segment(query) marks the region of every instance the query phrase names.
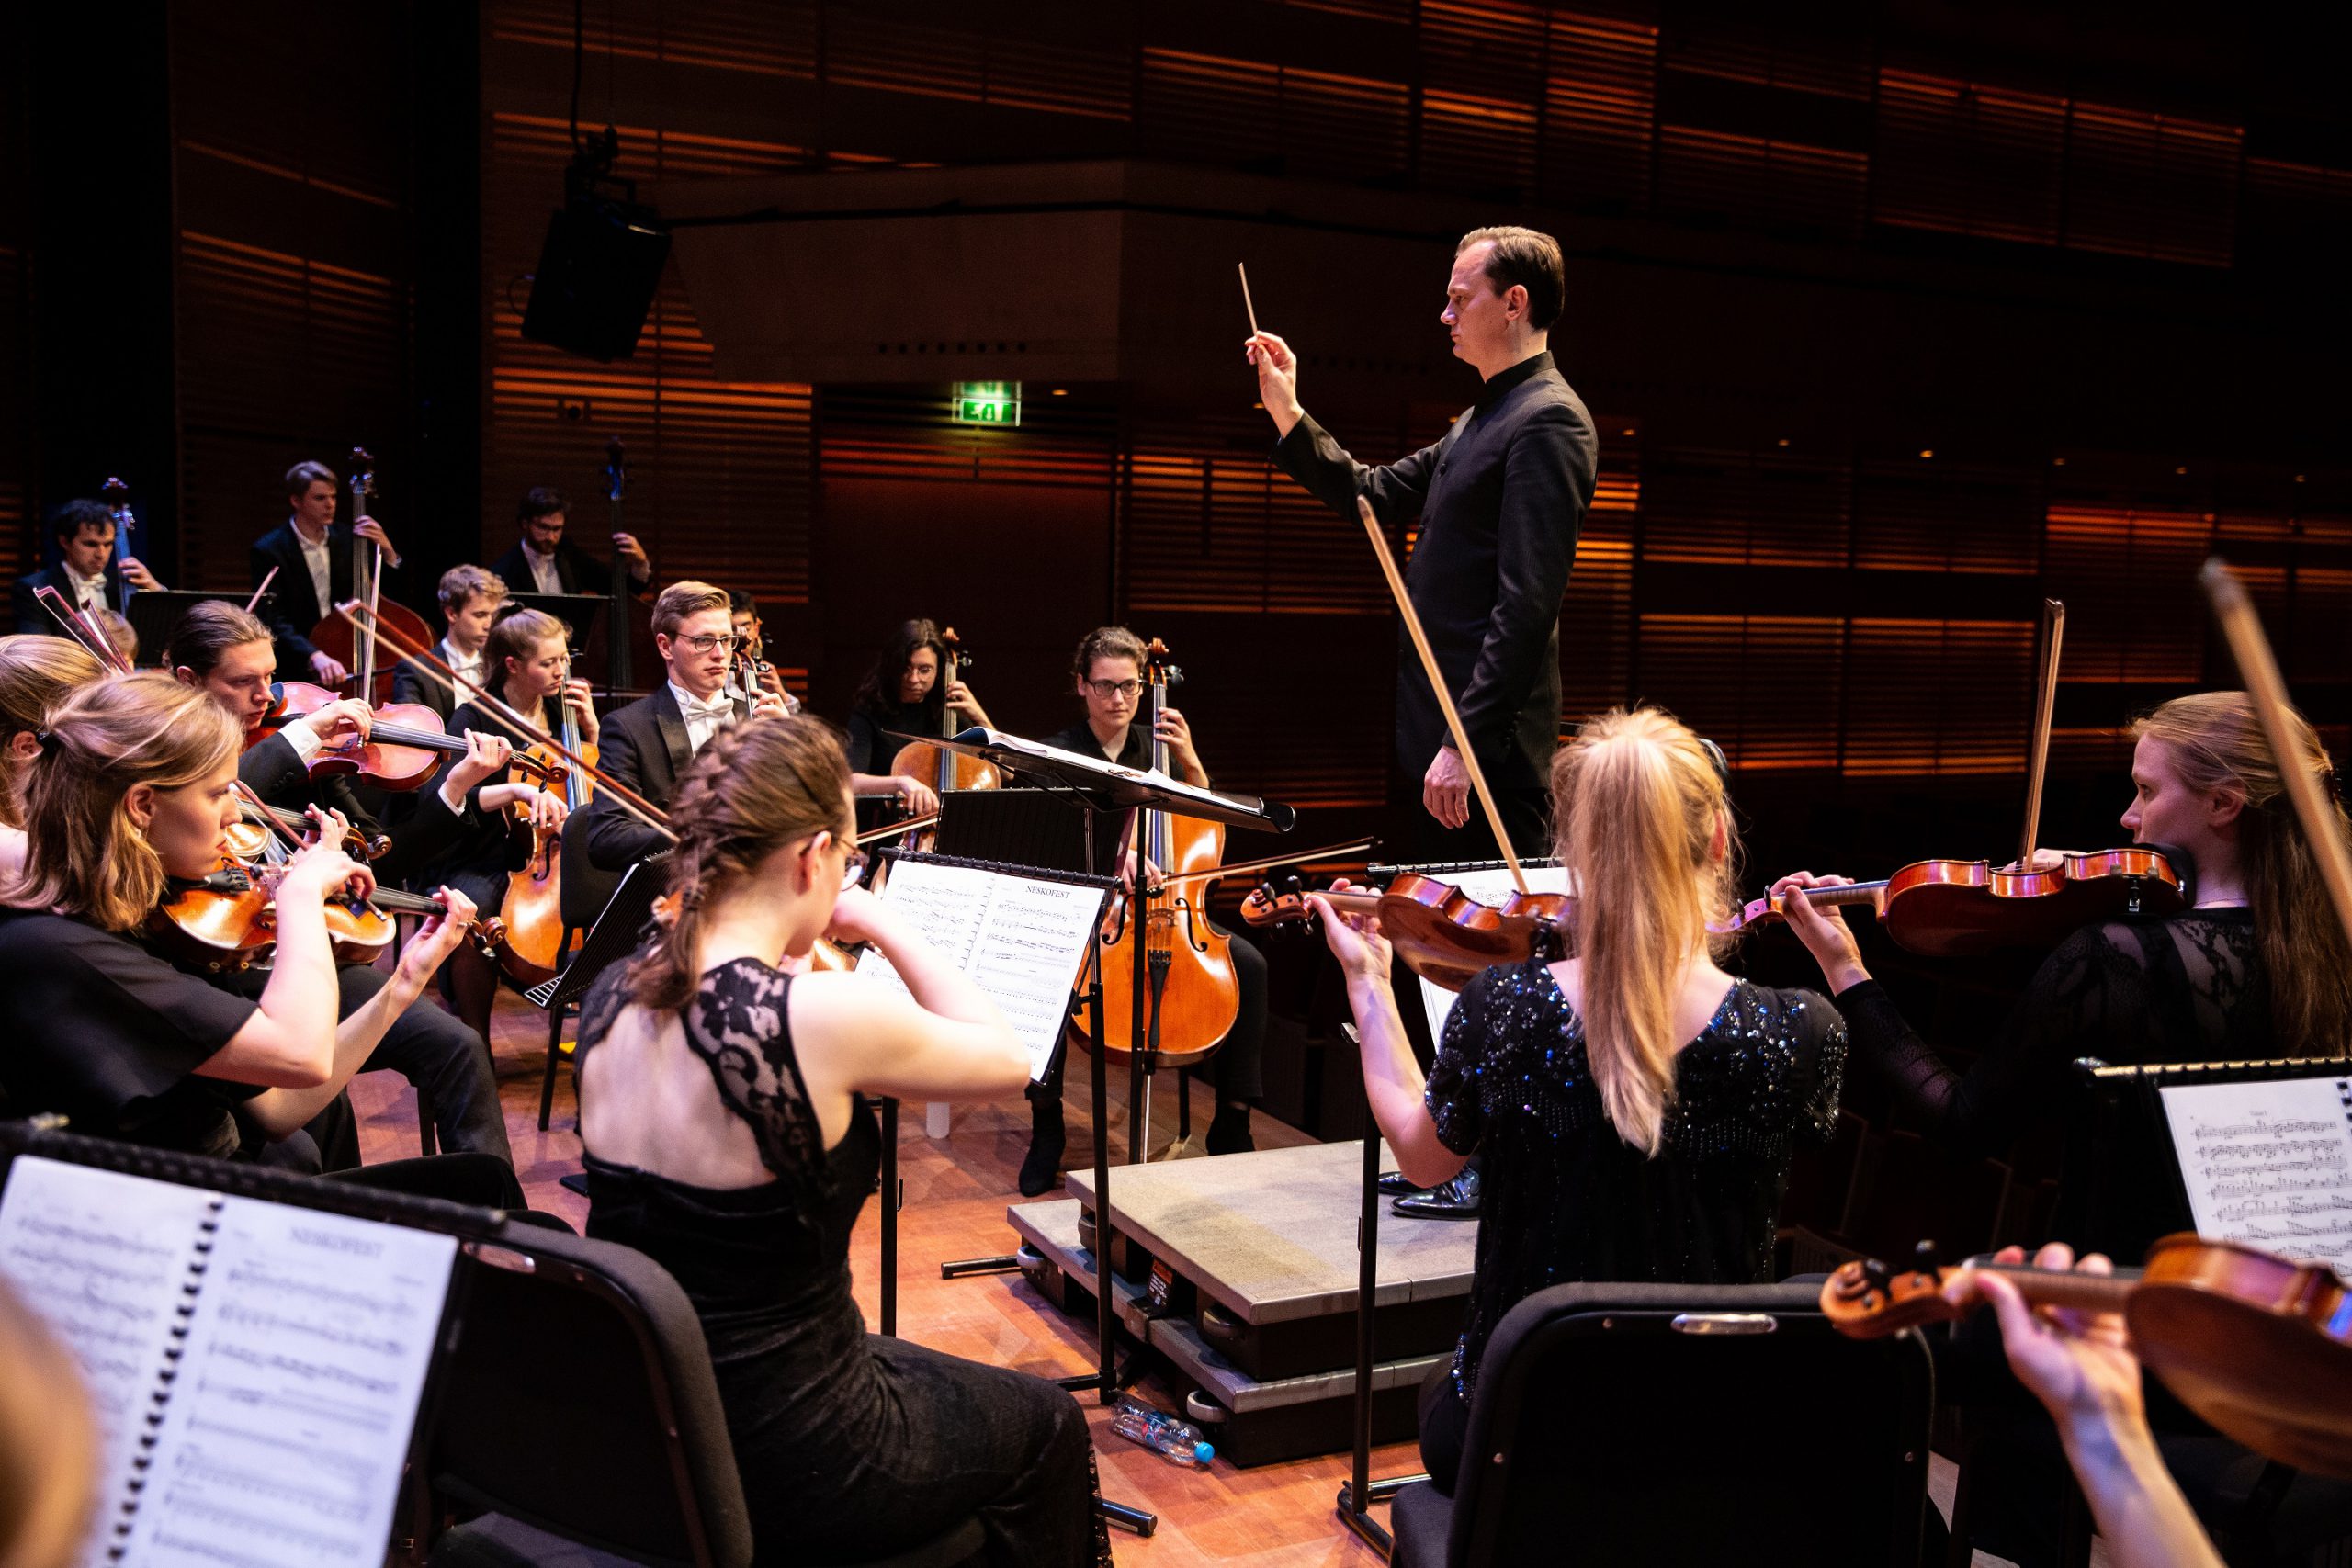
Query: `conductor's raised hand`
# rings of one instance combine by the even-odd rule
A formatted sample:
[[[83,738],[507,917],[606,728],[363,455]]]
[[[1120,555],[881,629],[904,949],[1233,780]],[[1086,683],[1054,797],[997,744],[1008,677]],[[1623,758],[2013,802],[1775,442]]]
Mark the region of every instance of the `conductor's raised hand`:
[[[1256,367],[1261,402],[1274,421],[1281,434],[1286,436],[1304,413],[1297,393],[1298,359],[1288,344],[1277,335],[1261,330],[1245,340],[1245,357]]]

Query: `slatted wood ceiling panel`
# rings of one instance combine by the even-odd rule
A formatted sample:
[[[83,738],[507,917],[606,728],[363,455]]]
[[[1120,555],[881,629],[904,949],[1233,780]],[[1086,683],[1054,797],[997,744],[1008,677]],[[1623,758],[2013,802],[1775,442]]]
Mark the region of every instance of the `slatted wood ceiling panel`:
[[[1426,0],[1420,7],[1419,31],[1422,80],[1419,175],[1424,183],[1473,191],[1515,192],[1528,187],[1535,173],[1539,110],[1544,97],[1546,22],[1545,14],[1533,6],[1458,0]]]
[[[590,11],[583,41],[590,53],[788,78],[813,79],[817,76],[819,6],[811,0],[695,0],[692,5],[666,4],[660,0],[608,0]],[[500,0],[486,8],[488,37],[493,40],[531,45],[569,52],[572,44],[573,6],[570,0]],[[592,114],[598,100],[592,90],[582,112]]]
[[[1406,164],[1410,95],[1403,83],[1153,45],[1141,51],[1137,147],[1144,157],[1235,164],[1278,160],[1293,173],[1340,179],[1370,179],[1401,173]]]
[[[801,384],[720,380],[673,266],[666,272],[635,359],[604,367],[520,338],[525,275],[535,267],[548,216],[560,197],[569,141],[563,122],[493,107],[483,150],[484,290],[491,314],[487,372],[491,383],[483,458],[483,558],[494,558],[513,542],[514,501],[531,485],[554,484],[573,500],[579,539],[594,554],[605,553],[601,480],[605,440],[617,434],[627,445],[631,475],[624,524],[646,543],[661,581],[694,576],[752,592],[764,603],[804,603],[808,596],[811,457],[810,389]],[[621,173],[639,179],[683,174],[749,174],[801,166],[806,150],[771,142],[623,125]]]
[[[2065,243],[2075,248],[2222,267],[2231,265],[2236,218],[2236,196],[2244,133],[2238,127],[2193,121],[2129,109],[2078,102],[2074,105],[2068,135]]]

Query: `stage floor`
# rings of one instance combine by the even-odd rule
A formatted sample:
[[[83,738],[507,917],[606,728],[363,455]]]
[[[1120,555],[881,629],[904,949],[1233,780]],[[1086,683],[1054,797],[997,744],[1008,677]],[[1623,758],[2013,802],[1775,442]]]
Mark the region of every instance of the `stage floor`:
[[[1036,1297],[1018,1273],[942,1281],[939,1261],[1011,1250],[1015,1238],[1005,1219],[1028,1134],[1025,1101],[958,1107],[947,1140],[927,1137],[919,1106],[901,1117],[899,1168],[907,1193],[899,1231],[899,1326],[903,1337],[944,1351],[1048,1376],[1085,1373],[1095,1364],[1091,1335]],[[1148,1540],[1113,1530],[1113,1546],[1121,1563],[1167,1568],[1201,1563],[1264,1568],[1380,1564],[1380,1556],[1347,1532],[1334,1515],[1334,1498],[1349,1467],[1345,1454],[1238,1470],[1220,1461],[1204,1472],[1183,1471],[1110,1433],[1106,1410],[1089,1405],[1105,1495],[1158,1512],[1159,1531]],[[493,1056],[517,1169],[532,1204],[583,1227],[586,1201],[558,1185],[559,1178],[579,1168],[571,1068],[563,1068],[548,1133],[536,1127],[545,1054],[545,1016],[515,996],[502,994],[493,1021]],[[376,1072],[354,1082],[365,1157],[373,1162],[417,1153],[414,1096],[396,1075]],[[867,1204],[852,1247],[856,1293],[870,1327],[876,1320],[878,1206]],[[1072,1056],[1067,1096],[1071,1156],[1082,1159],[1091,1130],[1088,1056]],[[1418,1472],[1418,1449],[1402,1443],[1374,1450],[1374,1476]],[[1114,1073],[1109,1085],[1112,1158],[1124,1156],[1125,1074]],[[1262,1115],[1253,1126],[1260,1148],[1302,1145],[1313,1140]],[[1206,1086],[1194,1085],[1194,1154],[1213,1110]],[[1181,1392],[1147,1380],[1137,1391],[1163,1408],[1178,1408]],[[1949,1506],[1951,1466],[1937,1458],[1930,1486],[1940,1506]],[[1153,1112],[1154,1132],[1164,1141],[1176,1121],[1164,1089]],[[2103,1541],[2094,1545],[2094,1568],[2104,1562]]]

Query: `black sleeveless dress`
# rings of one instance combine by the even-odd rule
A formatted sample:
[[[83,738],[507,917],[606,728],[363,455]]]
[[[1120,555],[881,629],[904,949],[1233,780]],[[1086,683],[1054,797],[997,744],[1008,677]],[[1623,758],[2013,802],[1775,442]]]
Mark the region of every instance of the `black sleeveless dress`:
[[[705,1330],[747,1501],[758,1564],[820,1563],[886,1556],[909,1549],[977,1513],[989,1535],[983,1561],[1012,1566],[1109,1563],[1107,1531],[1094,1506],[1093,1456],[1082,1412],[1072,1396],[1043,1380],[866,1333],[853,1296],[848,1259],[851,1232],[879,1170],[879,1133],[862,1098],[841,1143],[826,1149],[788,1037],[788,976],[747,957],[707,971],[681,1015],[686,1042],[707,1063],[724,1104],[750,1125],[774,1182],[739,1190],[707,1190],[585,1155],[590,1194],[589,1235],[635,1247],[668,1269],[693,1301]],[[629,999],[617,964],[588,994],[578,1037],[582,1059],[605,1036]]]

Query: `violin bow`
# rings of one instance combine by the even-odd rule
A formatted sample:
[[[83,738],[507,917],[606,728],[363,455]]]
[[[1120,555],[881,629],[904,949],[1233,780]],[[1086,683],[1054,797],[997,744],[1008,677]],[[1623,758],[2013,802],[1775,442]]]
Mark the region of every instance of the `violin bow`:
[[[2291,761],[2295,755],[2287,692],[2270,646],[2250,597],[2228,565],[2218,557],[2208,558],[2199,576],[2253,703],[2348,943],[2352,943],[2352,860],[2317,780]]]
[[[2030,870],[2036,845],[2052,722],[2065,610],[2062,601],[2044,598],[2043,647],[2030,744],[2028,790],[2022,841],[2018,863],[2021,869]]]
[[[130,673],[130,665],[115,648],[111,640],[86,613],[70,604],[57,589],[46,585],[35,591],[37,598],[64,629],[68,637],[80,645],[113,674]]]
[[[364,604],[354,599],[337,606],[337,612],[359,630],[374,635],[457,695],[467,696],[527,744],[541,744],[591,778],[621,807],[673,844],[681,840],[670,826],[667,813],[583,760],[578,753],[527,720],[476,680],[453,670],[430,650],[414,643],[396,627],[384,623]]]
[[[1520,861],[1507,835],[1498,808],[1417,614],[1412,605],[1380,524],[1368,499],[1359,493],[1356,505],[1393,597],[1435,694],[1458,754],[1464,766],[1518,892],[1523,895],[1531,891]]]
[[[1160,884],[1163,887],[1195,882],[1208,882],[1238,874],[1243,874],[1302,864],[1319,860],[1353,856],[1372,848],[1376,840],[1368,838],[1359,840],[1296,852],[1279,856],[1224,865],[1163,877]]]

